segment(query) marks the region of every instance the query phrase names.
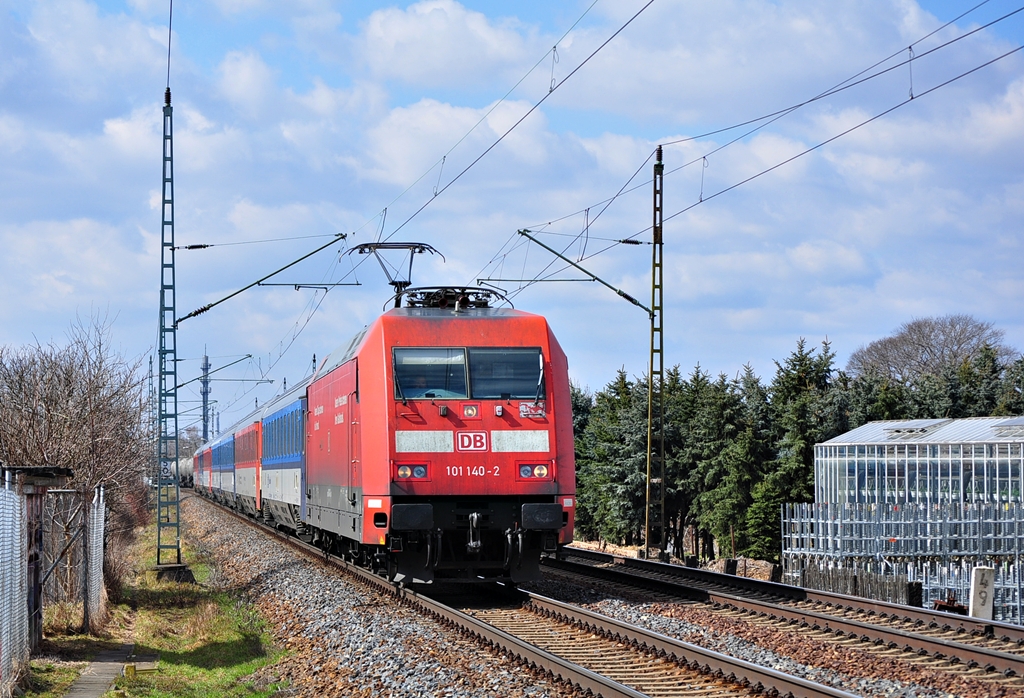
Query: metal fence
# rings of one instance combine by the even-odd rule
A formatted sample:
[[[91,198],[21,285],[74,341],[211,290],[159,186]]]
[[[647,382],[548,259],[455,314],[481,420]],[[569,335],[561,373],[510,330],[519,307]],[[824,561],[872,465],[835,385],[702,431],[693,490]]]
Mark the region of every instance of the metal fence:
[[[106,508],[105,504],[104,487],[98,487],[94,494],[88,519],[87,543],[88,547],[88,565],[85,571],[87,578],[86,587],[87,591],[89,616],[94,622],[105,615],[105,602],[103,571],[105,519]]]
[[[783,552],[784,580],[828,590],[829,579],[839,580],[850,576],[838,572],[845,569],[866,579],[871,578],[879,594],[887,586],[877,577],[890,578],[901,584],[920,582],[923,606],[954,596],[961,604],[968,605],[972,568],[982,564],[996,569],[994,619],[1022,623],[1022,570],[1021,555],[1024,551],[1024,506],[1018,503],[870,504],[786,504],[783,513]],[[859,595],[867,596],[863,587]]]
[[[27,540],[25,514],[22,498],[12,489],[9,473],[5,481],[0,487],[0,697],[7,698],[12,694],[15,680],[28,660],[29,646],[27,600]]]
[[[43,589],[43,605],[68,603],[78,605],[87,600],[88,621],[92,627],[102,623],[106,614],[103,568],[106,508],[104,487],[93,490],[92,501],[85,500],[79,492],[72,490],[58,490],[49,492],[46,500],[44,544],[47,566],[46,580]]]

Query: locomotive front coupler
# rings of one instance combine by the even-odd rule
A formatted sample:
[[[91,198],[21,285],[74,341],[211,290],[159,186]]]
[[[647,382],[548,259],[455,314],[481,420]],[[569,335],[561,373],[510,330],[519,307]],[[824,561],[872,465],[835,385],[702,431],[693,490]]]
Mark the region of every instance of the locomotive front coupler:
[[[426,538],[427,545],[426,558],[426,565],[431,569],[436,569],[440,560],[443,532],[440,528],[433,531],[426,531]]]
[[[517,548],[519,564],[521,564],[523,549],[523,541],[526,533],[523,529],[519,528],[517,523],[514,528],[510,528],[505,531],[505,552],[503,564],[503,569],[509,569],[513,550]]]
[[[480,524],[483,517],[479,512],[472,512],[468,518],[470,526],[468,534],[467,553],[471,554],[475,554],[479,553],[482,547]]]

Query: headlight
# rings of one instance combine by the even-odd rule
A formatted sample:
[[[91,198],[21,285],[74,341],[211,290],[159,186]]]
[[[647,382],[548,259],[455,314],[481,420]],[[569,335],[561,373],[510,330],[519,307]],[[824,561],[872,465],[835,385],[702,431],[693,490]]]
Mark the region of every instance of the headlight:
[[[548,475],[548,470],[547,466],[543,465],[536,465],[533,469],[533,476],[539,478],[546,478]]]
[[[413,473],[413,469],[407,465],[403,465],[398,467],[397,471],[398,477],[403,479],[411,477]]]
[[[529,465],[520,465],[520,477],[525,478],[529,478],[533,476],[533,467]]]
[[[412,473],[412,477],[420,479],[426,478],[427,474],[427,470],[426,466],[421,465],[413,466]]]

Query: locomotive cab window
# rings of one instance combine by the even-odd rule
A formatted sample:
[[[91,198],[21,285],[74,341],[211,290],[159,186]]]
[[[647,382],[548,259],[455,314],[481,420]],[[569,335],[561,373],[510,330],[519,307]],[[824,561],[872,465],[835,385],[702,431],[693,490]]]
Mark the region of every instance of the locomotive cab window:
[[[395,399],[467,398],[466,354],[464,349],[454,348],[395,348],[393,356],[395,391]]]
[[[471,397],[475,399],[535,399],[544,397],[543,357],[539,348],[470,348],[469,355]]]

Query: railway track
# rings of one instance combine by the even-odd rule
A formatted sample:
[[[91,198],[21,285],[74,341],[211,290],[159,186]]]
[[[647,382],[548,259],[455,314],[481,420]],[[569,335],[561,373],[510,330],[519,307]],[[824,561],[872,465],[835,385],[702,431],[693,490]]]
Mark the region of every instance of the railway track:
[[[786,696],[813,698],[852,698],[852,694],[687,643],[568,604],[499,585],[490,585],[467,596],[464,588],[455,597],[445,597],[445,590],[424,592],[394,585],[372,571],[335,557],[325,557],[323,551],[221,506],[223,511],[308,556],[322,560],[432,616],[448,626],[588,694],[608,698],[674,697],[685,696]]]
[[[651,696],[666,697],[701,695],[714,696],[788,695],[799,696],[849,696],[853,694],[808,681],[669,637],[569,604],[527,592],[515,591],[507,596],[507,604],[495,605],[491,601],[464,606],[462,612],[543,651],[611,680],[628,689],[611,686],[581,686],[602,695]]]
[[[699,602],[752,623],[770,624],[780,629],[800,631],[821,640],[842,644],[856,644],[890,656],[901,656],[902,661],[927,665],[931,668],[979,678],[1024,690],[1024,628],[921,609],[833,594],[688,568],[570,548],[564,560],[545,559],[546,567],[645,590],[662,596]]]

